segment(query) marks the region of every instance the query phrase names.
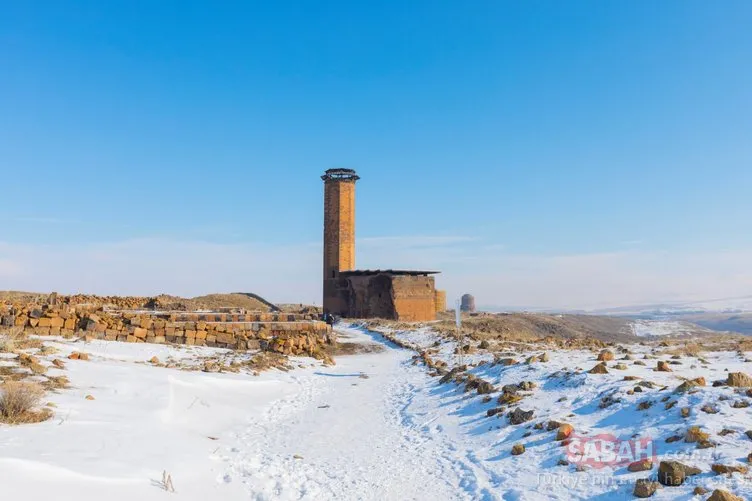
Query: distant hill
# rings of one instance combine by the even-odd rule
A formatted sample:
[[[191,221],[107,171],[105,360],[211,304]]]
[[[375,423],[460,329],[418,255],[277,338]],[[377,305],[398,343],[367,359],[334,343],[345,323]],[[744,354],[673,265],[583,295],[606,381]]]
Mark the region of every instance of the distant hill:
[[[638,342],[647,338],[654,338],[666,336],[700,336],[714,334],[715,332],[690,322],[679,321],[637,320],[615,316],[599,315],[531,313],[477,313],[463,317],[463,329],[466,334],[471,334],[480,339],[500,335],[514,338],[521,341],[538,339],[549,336],[568,339],[585,338],[593,338],[608,342]],[[454,329],[454,316],[446,313],[440,315],[440,319],[433,327],[448,331]]]

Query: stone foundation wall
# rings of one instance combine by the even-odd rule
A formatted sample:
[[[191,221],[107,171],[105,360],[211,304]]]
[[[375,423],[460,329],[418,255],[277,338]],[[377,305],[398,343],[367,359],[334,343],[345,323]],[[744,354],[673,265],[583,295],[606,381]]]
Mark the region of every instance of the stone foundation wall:
[[[130,311],[117,312],[95,311],[67,306],[0,306],[0,325],[5,328],[20,327],[31,334],[46,336],[85,336],[90,339],[130,342],[143,342],[161,344],[168,343],[218,347],[241,350],[250,349],[262,349],[292,355],[316,355],[324,345],[334,341],[331,327],[323,322],[311,319],[310,315],[262,313],[241,314],[209,313],[138,312]]]

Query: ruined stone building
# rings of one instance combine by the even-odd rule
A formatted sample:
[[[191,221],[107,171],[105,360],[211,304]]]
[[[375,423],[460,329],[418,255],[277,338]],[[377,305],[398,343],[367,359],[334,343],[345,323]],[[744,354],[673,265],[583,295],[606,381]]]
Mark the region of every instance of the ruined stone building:
[[[445,310],[446,292],[436,290],[434,276],[438,272],[406,270],[355,270],[355,184],[359,177],[352,169],[329,169],[321,177],[324,182],[324,239],[323,306],[325,312],[344,317],[355,318],[380,318],[409,321],[422,321],[435,320],[438,309]]]
[[[468,294],[464,294],[461,298],[461,305],[460,307],[461,311],[471,313],[476,311],[475,299],[473,295]]]

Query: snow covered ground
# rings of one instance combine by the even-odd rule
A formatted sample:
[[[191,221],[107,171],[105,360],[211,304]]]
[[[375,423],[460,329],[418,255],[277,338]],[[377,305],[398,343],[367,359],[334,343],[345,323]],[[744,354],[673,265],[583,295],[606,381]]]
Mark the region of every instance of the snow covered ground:
[[[73,350],[90,352],[91,361],[65,361],[72,388],[47,396],[56,406],[54,419],[37,425],[0,426],[0,492],[5,499],[147,500],[328,500],[465,500],[632,499],[632,482],[651,473],[628,473],[624,467],[577,470],[574,465],[558,465],[565,452],[550,431],[533,429],[532,425],[554,419],[570,422],[581,435],[610,434],[618,438],[653,437],[659,458],[672,456],[704,470],[690,485],[659,490],[654,499],[703,499],[690,494],[697,484],[713,489],[720,478],[709,472],[711,463],[740,464],[752,450],[752,442],[743,433],[752,427],[750,408],[732,408],[731,403],[745,399],[730,388],[702,387],[694,394],[673,394],[681,376],[724,380],[728,371],[752,372],[752,364],[734,352],[703,354],[708,363],[684,356],[671,372],[654,372],[655,359],[601,376],[575,372],[575,368],[590,369],[596,362],[592,351],[549,351],[550,362],[507,366],[490,364],[490,355],[479,352],[465,357],[464,363],[480,363],[470,371],[498,387],[530,380],[537,386],[519,405],[536,412],[531,422],[511,426],[503,416],[486,417],[498,394],[490,401],[453,383],[442,384],[413,358],[414,352],[388,344],[382,352],[337,357],[337,365],[329,368],[309,359],[294,359],[295,371],[268,370],[260,375],[192,372],[142,364],[152,356],[190,360],[222,350],[101,342],[88,344],[56,342],[63,355]],[[436,351],[434,358],[457,363],[453,342],[441,341],[429,328],[391,333],[400,339]],[[682,433],[689,425],[700,425],[719,446],[701,451],[682,441],[666,444],[666,437]],[[349,342],[384,343],[380,335],[355,327],[338,328]],[[736,473],[723,487],[751,499],[752,487],[747,478]],[[636,376],[657,386],[629,396],[624,393],[624,375]],[[164,470],[171,475],[176,493],[167,493],[160,485]],[[598,407],[602,397],[618,394],[620,400],[604,410]],[[705,402],[719,407],[719,414],[706,414],[698,410]],[[637,359],[651,351],[650,346],[630,346]],[[512,457],[512,444],[525,443],[526,453]],[[688,419],[681,418],[678,410],[686,405],[694,409]],[[667,396],[678,403],[668,412],[662,399]],[[639,402],[653,401],[648,410],[636,410]],[[532,347],[514,357],[543,352]],[[724,427],[734,433],[717,435]]]
[[[633,334],[639,337],[658,336],[675,336],[696,333],[702,329],[696,325],[678,321],[642,320],[635,320],[632,326]]]

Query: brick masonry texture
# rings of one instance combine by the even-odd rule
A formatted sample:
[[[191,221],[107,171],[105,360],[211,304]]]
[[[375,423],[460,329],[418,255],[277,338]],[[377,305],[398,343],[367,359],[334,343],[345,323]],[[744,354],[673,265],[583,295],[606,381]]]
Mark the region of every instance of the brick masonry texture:
[[[355,269],[355,180],[337,180],[325,181],[324,204],[324,302],[323,306],[326,311],[335,311],[340,309],[339,298],[336,293],[336,281],[339,277],[339,272]]]

